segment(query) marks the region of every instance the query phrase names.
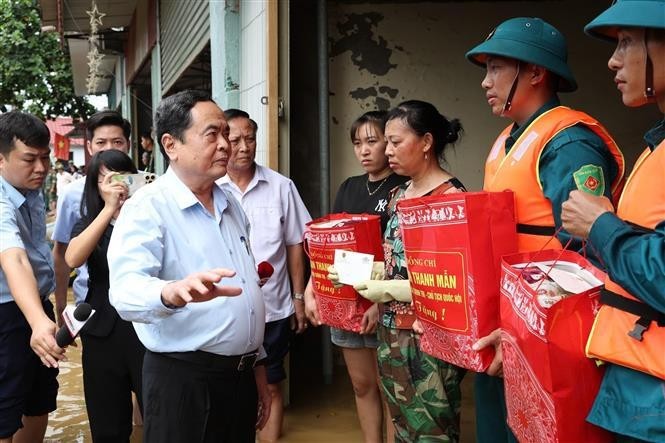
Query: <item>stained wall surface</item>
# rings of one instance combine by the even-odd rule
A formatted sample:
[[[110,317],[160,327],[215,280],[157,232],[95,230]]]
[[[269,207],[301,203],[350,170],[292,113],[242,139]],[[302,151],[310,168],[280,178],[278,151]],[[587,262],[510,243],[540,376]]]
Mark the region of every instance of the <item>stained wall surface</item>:
[[[623,106],[606,63],[614,46],[585,36],[583,26],[609,5],[607,0],[562,0],[554,1],[372,2],[367,3],[336,1],[329,2],[329,42],[331,174],[331,196],[335,194],[339,185],[347,176],[363,173],[354,157],[348,133],[352,121],[363,112],[375,109],[387,109],[406,99],[420,99],[432,102],[446,116],[460,118],[465,129],[465,135],[448,157],[449,168],[472,190],[481,189],[485,157],[496,136],[509,122],[491,114],[480,83],[484,75],[484,70],[468,62],[463,55],[473,46],[483,41],[496,25],[508,18],[519,16],[539,16],[557,27],[568,38],[569,60],[579,84],[578,92],[559,95],[564,104],[586,111],[606,125],[624,151],[628,163],[631,167],[643,147],[642,134],[659,118],[656,108],[630,110]]]

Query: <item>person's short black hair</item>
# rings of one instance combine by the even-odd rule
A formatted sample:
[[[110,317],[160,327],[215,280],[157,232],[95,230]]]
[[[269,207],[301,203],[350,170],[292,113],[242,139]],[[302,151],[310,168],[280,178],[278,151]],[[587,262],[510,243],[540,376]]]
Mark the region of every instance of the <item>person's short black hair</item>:
[[[445,162],[444,149],[448,146],[453,144],[460,138],[463,131],[462,125],[458,119],[448,119],[440,113],[433,104],[419,100],[409,100],[401,103],[387,113],[386,123],[394,119],[400,119],[410,127],[414,132],[420,136],[430,133],[433,139],[433,148],[436,156]]]
[[[251,119],[249,114],[245,111],[239,109],[231,108],[224,111],[225,119],[229,122],[237,118],[245,118],[249,120],[253,128],[255,135],[258,130],[258,124],[252,119]]]
[[[351,142],[354,142],[358,129],[362,126],[368,123],[372,124],[374,127],[380,131],[382,136],[384,134],[387,111],[381,110],[376,111],[370,111],[365,113],[355,120],[352,124],[350,130],[350,136]]]
[[[94,133],[97,128],[104,126],[116,126],[122,128],[125,137],[128,143],[131,135],[131,125],[128,120],[124,119],[121,114],[115,111],[102,111],[94,114],[86,121],[86,131],[87,139],[91,141],[94,136]]]
[[[141,132],[140,137],[144,139],[150,140],[152,141],[153,139],[151,130],[148,130]]]
[[[162,138],[164,134],[169,134],[181,142],[183,141],[184,133],[192,124],[191,114],[191,110],[198,102],[210,102],[215,103],[211,96],[208,92],[199,90],[184,90],[167,97],[162,100],[158,106],[155,116],[155,127],[157,138],[162,153],[166,158],[166,153],[162,144]]]
[[[0,115],[0,154],[7,155],[15,148],[15,141],[18,140],[30,147],[42,149],[49,149],[50,133],[48,128],[44,122],[31,114],[16,110],[14,110]]]

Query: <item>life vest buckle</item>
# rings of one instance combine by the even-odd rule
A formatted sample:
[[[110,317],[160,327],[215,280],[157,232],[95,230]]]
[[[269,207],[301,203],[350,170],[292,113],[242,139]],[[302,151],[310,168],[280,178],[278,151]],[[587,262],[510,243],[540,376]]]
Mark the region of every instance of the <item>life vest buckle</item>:
[[[642,318],[635,323],[635,324],[633,329],[627,333],[632,338],[638,341],[643,341],[643,337],[644,333],[648,328],[648,323],[647,326],[641,324]]]

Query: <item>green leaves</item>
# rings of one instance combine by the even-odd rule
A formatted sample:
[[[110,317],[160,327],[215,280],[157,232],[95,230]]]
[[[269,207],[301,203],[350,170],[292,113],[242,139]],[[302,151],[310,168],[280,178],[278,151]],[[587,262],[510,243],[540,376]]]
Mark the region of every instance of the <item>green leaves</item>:
[[[96,111],[85,98],[75,96],[73,89],[73,80],[68,56],[60,47],[59,37],[57,33],[42,33],[40,17],[36,0],[0,0],[0,108],[5,108],[10,105],[44,118],[53,118],[57,116],[67,116],[84,118]]]

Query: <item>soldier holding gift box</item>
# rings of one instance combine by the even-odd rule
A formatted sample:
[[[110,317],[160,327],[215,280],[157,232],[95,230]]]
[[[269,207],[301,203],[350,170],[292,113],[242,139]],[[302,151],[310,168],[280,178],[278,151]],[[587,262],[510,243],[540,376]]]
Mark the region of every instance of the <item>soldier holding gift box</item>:
[[[470,61],[486,68],[486,74],[481,84],[494,115],[508,118],[513,122],[499,135],[486,160],[484,187],[486,191],[514,190],[515,194],[519,252],[538,251],[549,241],[548,248],[562,248],[571,236],[562,230],[550,241],[561,224],[561,204],[572,190],[578,189],[594,195],[616,196],[622,183],[624,164],[619,149],[601,125],[588,115],[560,105],[557,93],[573,91],[578,87],[567,61],[566,41],[557,29],[538,18],[514,18],[501,23],[484,41],[466,54]],[[478,374],[476,378],[475,400],[477,415],[477,438],[479,442],[514,441],[514,437],[506,425],[505,403],[501,375],[501,356],[498,331],[476,343],[477,350],[493,344],[497,349],[497,354],[486,374]],[[579,242],[573,242],[570,247],[579,249]]]

